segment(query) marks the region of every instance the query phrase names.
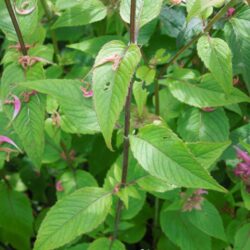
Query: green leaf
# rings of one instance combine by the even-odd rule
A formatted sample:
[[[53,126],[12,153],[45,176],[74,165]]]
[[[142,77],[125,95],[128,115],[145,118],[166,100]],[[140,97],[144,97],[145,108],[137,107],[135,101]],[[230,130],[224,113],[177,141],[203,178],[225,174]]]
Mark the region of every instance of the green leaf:
[[[160,218],[160,222],[162,230],[169,239],[183,250],[200,250],[202,245],[202,250],[211,250],[211,242],[210,238],[205,234],[192,225],[186,217],[185,219],[185,214],[179,211],[164,211],[164,206],[161,211]]]
[[[249,42],[250,32],[248,28],[250,24],[250,10],[249,6],[244,6],[237,11],[229,20],[225,25],[224,31],[226,39],[233,53],[233,62],[234,70],[235,74],[242,74],[248,89],[250,94],[250,73],[248,69],[250,66],[250,57],[248,56],[250,52],[250,44]]]
[[[48,250],[55,249],[66,244],[73,240],[78,236],[92,231],[104,221],[110,209],[112,202],[111,197],[111,193],[99,188],[91,187],[89,188],[83,188],[78,190],[56,203],[47,214],[39,230],[34,250]]]
[[[202,205],[202,210],[193,210],[189,212],[185,212],[183,215],[187,218],[192,225],[196,227],[203,232],[208,235],[222,240],[225,241],[226,237],[223,224],[222,219],[219,213],[213,204],[212,204],[206,200],[205,199]]]
[[[177,38],[180,33],[185,26],[185,12],[180,8],[174,8],[166,6],[161,12],[160,16],[161,24],[161,33],[165,35],[167,35],[174,38]]]
[[[56,29],[57,28],[64,27],[79,26],[88,24],[96,22],[101,20],[105,18],[107,14],[107,9],[101,1],[97,0],[86,0],[81,3],[70,8],[67,8],[65,12],[62,13],[62,14],[54,24],[52,28]]]
[[[44,150],[44,128],[45,106],[45,98],[41,95],[37,94],[30,97],[29,102],[22,102],[22,107],[20,112],[12,124],[14,130],[17,134],[20,139],[25,151],[26,151],[28,156],[37,168],[40,167]],[[22,100],[22,94],[28,90],[20,86],[16,83],[26,80],[40,79],[44,78],[44,73],[43,68],[41,64],[37,64],[27,70],[26,77],[23,70],[20,66],[15,64],[11,64],[4,70],[2,78],[2,82],[1,87],[3,99],[6,100],[9,98],[10,94],[14,94],[19,97],[20,100]],[[13,114],[13,108],[9,105],[4,105],[4,111],[10,120]]]
[[[211,167],[219,158],[226,149],[231,143],[231,141],[227,141],[223,142],[201,142],[191,143],[187,143],[188,148],[190,149],[192,153],[203,167],[207,169]]]
[[[225,191],[209,174],[199,163],[190,152],[186,145],[169,129],[162,125],[150,125],[142,128],[138,136],[130,136],[131,148],[134,156],[143,168],[152,175],[169,183],[180,187],[205,188],[220,191]]]
[[[247,187],[246,186],[242,181],[241,186],[241,193],[245,207],[246,209],[250,210],[250,194],[247,190]]]
[[[97,181],[95,179],[90,173],[83,170],[78,170],[72,173],[72,171],[65,171],[60,177],[58,181],[60,181],[62,188],[63,186],[63,191],[57,191],[57,195],[58,199],[62,198],[70,194],[78,189],[85,187],[97,187],[98,185]]]
[[[144,112],[144,110],[146,103],[148,95],[149,94],[146,89],[143,88],[143,86],[142,82],[135,81],[133,85],[133,95],[134,95],[137,106],[139,116],[142,117]]]
[[[217,83],[214,78],[210,74],[206,74],[201,78],[201,83],[197,83],[193,84],[191,80],[179,79],[168,79],[161,83],[168,86],[173,96],[180,101],[185,103],[189,105],[201,108],[208,107],[218,107],[226,105],[244,102],[250,102],[250,98],[242,92],[234,87],[230,95],[226,95]]]
[[[94,241],[94,242],[90,244],[87,250],[101,250],[99,249],[106,250],[126,250],[124,244],[117,240],[116,240],[112,243],[112,247],[110,247],[111,245],[111,240],[106,238],[100,238]]]
[[[205,19],[209,16],[206,15],[209,13],[210,16],[210,13],[214,10],[210,8],[215,6],[215,7],[223,1],[224,0],[188,0],[187,3],[187,7],[188,15],[187,19],[190,20],[194,17],[199,17]]]
[[[233,89],[233,85],[232,80],[233,80],[232,61],[232,56],[231,51],[229,47],[226,42],[221,39],[217,38],[213,38],[208,36],[204,36],[199,39],[197,46],[198,53],[200,58],[201,58],[205,65],[211,72],[215,79],[227,95],[231,93]]]
[[[121,41],[112,41],[104,46],[99,53],[96,59],[94,68],[93,77],[94,103],[99,124],[107,145],[109,149],[112,149],[111,141],[113,130],[125,103],[126,97],[128,93],[130,82],[141,57],[139,47],[133,43],[127,46]],[[112,62],[102,63],[103,61],[115,55],[119,56],[121,61],[117,69],[114,70]]]
[[[227,117],[223,109],[217,109],[211,112],[206,112],[202,110],[196,108],[188,107],[180,116],[178,120],[178,126],[177,130],[181,137],[186,141],[190,142],[203,141],[220,142],[225,141],[229,139],[229,122]]]
[[[152,20],[156,18],[160,13],[163,1],[164,0],[157,0],[153,1],[149,0],[137,0],[136,3],[136,19],[138,26],[138,28],[140,28],[151,21]],[[122,0],[120,6],[120,14],[122,18],[125,22],[130,23],[130,12],[131,0]]]
[[[2,228],[4,230],[7,239],[13,239],[8,243],[15,244],[15,238],[18,238],[25,248],[26,249],[30,249],[30,239],[33,233],[33,222],[32,209],[29,201],[27,197],[22,193],[17,192],[10,189],[4,184],[0,182],[0,201],[1,199],[0,208],[0,229]]]
[[[34,5],[34,11],[33,11],[28,15],[21,15],[17,13],[16,12],[16,17],[20,27],[23,36],[25,40],[29,40],[28,39],[29,36],[36,31],[38,23],[38,10],[37,1],[35,0],[31,0],[29,1],[30,5],[29,5],[32,9]],[[18,39],[15,30],[8,12],[6,7],[4,1],[0,1],[0,17],[1,15],[0,24],[0,28],[10,40],[18,41]],[[19,10],[21,5],[24,1],[25,0],[23,0],[19,0],[21,1],[16,1],[16,5]]]
[[[156,73],[156,70],[147,66],[143,65],[144,66],[139,67],[136,72],[136,76],[144,82],[147,84],[145,85],[150,85],[154,81]]]
[[[77,129],[77,133],[88,134],[92,134],[99,131],[99,127],[94,109],[93,108],[92,100],[83,96],[81,89],[82,83],[77,80],[65,80],[67,79],[60,80],[56,80],[52,79],[52,80],[31,81],[23,82],[22,81],[21,85],[27,88],[33,89],[39,92],[50,95],[56,98],[61,106],[61,108],[68,119]]]
[[[246,223],[248,224],[243,225],[237,232],[235,236],[235,241],[234,250],[246,250],[250,249],[250,236],[249,238],[250,230],[250,223]]]
[[[123,37],[116,36],[112,35],[114,36],[103,36],[91,38],[83,41],[79,43],[68,45],[67,47],[81,51],[89,54],[90,56],[95,57],[99,51],[106,43],[111,41],[114,40],[121,40],[122,38]]]

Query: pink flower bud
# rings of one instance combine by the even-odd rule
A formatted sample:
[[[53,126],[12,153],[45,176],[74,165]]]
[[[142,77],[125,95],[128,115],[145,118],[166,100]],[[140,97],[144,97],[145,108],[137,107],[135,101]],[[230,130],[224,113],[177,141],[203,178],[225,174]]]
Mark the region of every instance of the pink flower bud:
[[[234,148],[236,148],[237,158],[242,160],[248,164],[250,164],[250,155],[246,152],[236,147]]]
[[[56,189],[59,193],[60,192],[64,191],[64,188],[61,181],[57,181],[56,184]]]
[[[235,8],[229,8],[227,12],[227,17],[232,17],[233,16],[235,12]]]
[[[84,97],[89,98],[93,96],[93,90],[87,90],[86,88],[82,87],[81,86],[81,90],[83,93]]]

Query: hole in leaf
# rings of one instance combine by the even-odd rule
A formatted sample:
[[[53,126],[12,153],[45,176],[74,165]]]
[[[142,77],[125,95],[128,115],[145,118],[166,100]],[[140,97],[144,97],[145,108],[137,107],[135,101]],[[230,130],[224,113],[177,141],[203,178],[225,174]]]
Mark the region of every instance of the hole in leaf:
[[[104,91],[110,90],[109,89],[109,88],[111,84],[110,82],[107,82],[104,87]]]

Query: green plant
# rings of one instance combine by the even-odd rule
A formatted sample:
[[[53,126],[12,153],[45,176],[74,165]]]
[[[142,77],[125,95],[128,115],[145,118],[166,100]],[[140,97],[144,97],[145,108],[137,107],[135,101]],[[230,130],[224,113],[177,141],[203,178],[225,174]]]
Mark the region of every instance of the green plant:
[[[81,0],[77,1],[57,0],[6,0],[0,2],[1,75],[0,90],[0,249],[35,250],[65,249],[70,250],[124,250],[147,249],[162,250],[171,249],[196,250],[200,249],[211,250],[234,249],[245,250],[250,248],[249,234],[250,230],[249,212],[250,206],[250,130],[249,122],[250,62],[250,7],[246,1],[236,0],[190,0],[184,1],[164,0]]]

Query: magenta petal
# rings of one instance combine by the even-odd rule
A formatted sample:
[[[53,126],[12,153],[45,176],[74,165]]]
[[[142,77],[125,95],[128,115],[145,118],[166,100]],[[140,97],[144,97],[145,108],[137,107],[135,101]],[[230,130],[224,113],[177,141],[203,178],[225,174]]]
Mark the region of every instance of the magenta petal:
[[[16,118],[19,113],[21,109],[21,102],[20,100],[17,96],[13,95],[14,101],[13,105],[14,103],[14,115],[13,113],[12,121]]]
[[[84,97],[89,98],[87,97],[92,97],[93,95],[93,90],[89,90],[91,91],[88,91],[84,93]]]
[[[229,17],[233,16],[235,12],[235,8],[229,8],[227,12],[227,16]]]
[[[8,143],[12,145],[16,148],[21,152],[22,152],[18,146],[16,145],[14,141],[13,141],[8,137],[0,135],[0,144],[4,143]]]
[[[250,155],[246,152],[236,147],[236,150],[238,159],[240,159],[244,161],[249,164],[250,164]]]

